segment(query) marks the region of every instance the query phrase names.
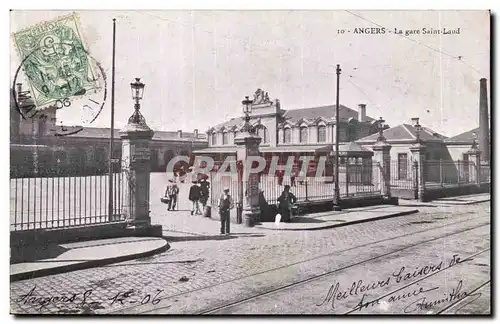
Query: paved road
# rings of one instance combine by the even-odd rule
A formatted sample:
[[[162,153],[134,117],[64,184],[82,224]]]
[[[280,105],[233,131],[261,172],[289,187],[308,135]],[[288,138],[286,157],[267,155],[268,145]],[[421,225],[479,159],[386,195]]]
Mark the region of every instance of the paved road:
[[[483,204],[455,207],[421,207],[422,213],[321,231],[298,232],[254,231],[250,233],[235,234],[226,240],[215,240],[174,242],[170,250],[157,256],[97,268],[11,283],[11,308],[14,313],[43,314],[107,314],[111,313],[188,314],[209,312],[222,313],[318,313],[340,314],[349,312],[382,313],[437,313],[445,306],[453,306],[446,312],[455,312],[461,305],[454,305],[455,300],[434,305],[435,300],[442,300],[461,284],[459,294],[469,293],[474,301],[464,306],[458,312],[489,313],[490,239],[490,203]],[[369,307],[356,308],[363,295],[360,287],[357,293],[350,293],[351,284],[360,280],[369,285],[362,303],[382,298]],[[408,271],[433,265],[435,271],[425,270],[426,275],[412,275],[397,282],[397,273],[403,265]],[[341,294],[330,300],[327,296],[331,285],[334,289],[338,282]],[[454,255],[464,260],[471,255],[473,259],[448,268]],[[402,298],[416,290],[425,291]]]

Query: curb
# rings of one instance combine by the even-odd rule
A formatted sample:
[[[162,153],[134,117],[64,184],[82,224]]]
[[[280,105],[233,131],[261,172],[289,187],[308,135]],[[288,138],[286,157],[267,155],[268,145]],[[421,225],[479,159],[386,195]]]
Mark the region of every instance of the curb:
[[[404,216],[417,213],[420,211],[416,209],[414,210],[406,211],[387,215],[381,216],[365,219],[363,219],[336,224],[332,224],[319,227],[309,228],[279,228],[261,227],[257,227],[266,230],[285,231],[311,231],[318,230],[327,229],[351,225],[379,220],[395,217]]]
[[[228,236],[224,236],[219,234],[214,234],[212,235],[206,235],[186,236],[178,236],[180,237],[172,236],[164,236],[164,238],[166,238],[171,242],[180,242],[191,241],[195,241],[222,240],[227,240],[235,237]]]
[[[486,200],[481,200],[468,202],[460,203],[448,203],[444,201],[434,201],[437,203],[441,205],[448,206],[456,206],[471,205],[480,203],[487,202],[491,201],[491,199],[484,199]]]
[[[120,256],[104,259],[100,259],[80,262],[73,264],[61,266],[18,273],[10,275],[10,282],[12,282],[46,276],[69,272],[101,266],[140,258],[152,256],[156,254],[164,252],[170,249],[170,244],[165,240],[163,246],[144,252]]]

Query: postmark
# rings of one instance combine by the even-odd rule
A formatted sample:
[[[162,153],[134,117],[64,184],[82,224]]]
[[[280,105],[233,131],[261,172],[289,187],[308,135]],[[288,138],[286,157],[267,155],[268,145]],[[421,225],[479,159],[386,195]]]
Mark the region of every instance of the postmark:
[[[104,69],[99,62],[94,59],[89,53],[85,51],[88,61],[97,67],[95,75],[100,79],[103,85],[100,89],[96,89],[88,92],[83,96],[71,96],[56,100],[51,104],[42,107],[38,107],[32,97],[31,91],[18,91],[17,84],[22,81],[21,72],[23,66],[23,62],[19,65],[14,76],[12,87],[12,92],[16,109],[23,119],[40,118],[40,119],[47,118],[45,110],[54,107],[57,111],[57,119],[59,126],[54,126],[50,133],[56,136],[64,136],[76,134],[95,121],[101,113],[107,98],[107,79]],[[69,125],[64,122],[64,113],[71,114],[73,118],[80,121],[79,125]],[[38,47],[33,52],[42,51]],[[25,59],[26,61],[32,56],[28,55]]]
[[[107,97],[107,85],[105,71],[99,62],[93,58],[84,47],[84,43],[80,35],[77,15],[65,16],[27,28],[13,35],[16,47],[21,58],[21,62],[15,74],[12,88],[15,105],[23,119],[34,118],[46,118],[45,109],[55,107],[57,116],[57,125],[52,128],[50,133],[59,136],[71,135],[79,132],[96,120],[103,108]],[[81,122],[77,125],[73,126],[64,122],[67,113]],[[27,84],[29,90],[18,91],[17,83]],[[24,79],[21,75],[21,69],[24,73]],[[26,82],[22,83],[23,78]]]
[[[37,107],[41,107],[75,96],[81,96],[101,88],[97,74],[89,59],[80,31],[79,20],[76,14],[64,16],[29,27],[13,34],[13,38],[16,45],[34,102]]]

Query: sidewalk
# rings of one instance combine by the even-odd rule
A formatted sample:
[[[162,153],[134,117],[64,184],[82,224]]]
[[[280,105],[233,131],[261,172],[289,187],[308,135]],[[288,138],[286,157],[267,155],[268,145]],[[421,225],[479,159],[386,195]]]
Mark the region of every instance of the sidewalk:
[[[444,207],[459,206],[476,204],[490,201],[491,197],[490,193],[482,193],[478,194],[448,197],[441,198],[426,202],[422,202],[418,200],[411,200],[399,199],[399,206],[420,206],[424,207],[428,206],[437,207]]]
[[[461,196],[450,197],[442,198],[432,201],[434,203],[446,205],[466,205],[473,204],[490,201],[491,197],[490,193],[480,193],[482,194],[477,194]]]
[[[117,238],[61,244],[50,244],[43,246],[18,247],[16,253],[10,253],[24,256],[24,262],[16,263],[10,265],[10,275],[11,281],[14,281],[60,273],[93,267],[118,262],[144,257],[165,251],[169,248],[168,242],[161,238],[131,237]]]
[[[292,218],[291,223],[282,223],[265,222],[255,227],[270,230],[287,230],[291,231],[312,230],[317,230],[337,227],[372,221],[393,217],[401,216],[418,213],[418,209],[411,207],[407,207],[387,205],[374,206],[355,208],[338,211],[325,212],[296,217]]]
[[[332,211],[307,215],[293,218],[291,223],[284,223],[282,222],[277,225],[273,222],[264,222],[252,228],[246,227],[242,224],[231,223],[231,234],[248,235],[257,234],[267,230],[317,230],[330,228],[386,218],[407,215],[419,212],[415,207],[410,207],[386,205],[374,206],[349,209],[341,211]],[[211,219],[200,216],[191,216],[189,211],[176,211],[174,212],[164,212],[160,215],[152,215],[152,222],[155,224],[161,224],[163,228],[163,235],[167,238],[169,242],[178,241],[215,239],[213,240],[223,239],[226,237],[220,235],[220,222],[216,219]],[[234,217],[234,212],[232,212],[232,220]]]

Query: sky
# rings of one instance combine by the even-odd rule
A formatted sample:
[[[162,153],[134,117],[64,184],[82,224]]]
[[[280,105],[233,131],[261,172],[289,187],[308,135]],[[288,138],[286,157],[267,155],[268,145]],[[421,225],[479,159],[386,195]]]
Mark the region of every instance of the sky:
[[[149,126],[155,130],[173,131],[181,129],[188,132],[196,128],[203,131],[228,119],[242,115],[241,102],[247,94],[250,98],[258,87],[280,100],[282,109],[295,109],[334,104],[336,95],[336,63],[341,65],[339,103],[355,109],[359,103],[367,103],[367,115],[374,118],[383,117],[390,126],[406,123],[413,117],[420,117],[421,124],[447,136],[452,136],[479,126],[479,78],[490,78],[490,21],[488,11],[281,11],[187,11],[75,11],[80,17],[83,37],[90,53],[104,68],[108,79],[108,90],[111,85],[112,19],[117,18],[115,98],[115,127],[123,127],[134,110],[129,85],[138,76],[146,84],[141,110]],[[11,32],[69,13],[64,11],[11,11]],[[460,35],[418,35],[400,36],[393,33],[377,34],[354,34],[354,28],[381,27],[391,30],[449,29],[460,28]],[[80,125],[80,114],[69,109],[58,111],[58,120],[67,125]],[[110,127],[110,95],[92,127]],[[20,62],[17,52],[11,45],[11,80]]]

